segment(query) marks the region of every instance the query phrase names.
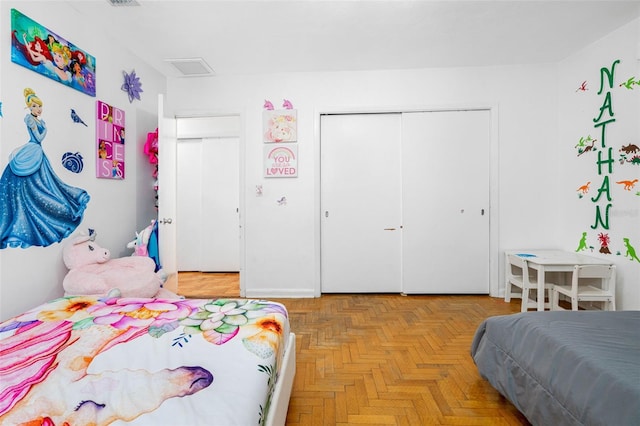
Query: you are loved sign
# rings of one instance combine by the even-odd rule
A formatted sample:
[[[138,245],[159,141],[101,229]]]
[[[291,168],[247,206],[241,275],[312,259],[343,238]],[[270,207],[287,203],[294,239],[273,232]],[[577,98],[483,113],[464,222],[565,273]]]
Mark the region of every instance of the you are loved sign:
[[[274,146],[268,145],[264,146],[264,177],[271,177],[286,178],[297,177],[298,170],[297,161],[298,152],[297,151],[297,145],[293,144],[287,144],[287,146]]]

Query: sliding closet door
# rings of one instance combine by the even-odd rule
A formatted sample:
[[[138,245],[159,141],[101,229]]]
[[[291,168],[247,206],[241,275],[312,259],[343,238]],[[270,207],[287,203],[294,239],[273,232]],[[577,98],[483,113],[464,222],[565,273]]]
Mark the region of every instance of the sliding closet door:
[[[201,139],[180,139],[177,143],[176,155],[177,185],[177,194],[176,198],[177,210],[180,215],[180,222],[177,231],[176,245],[177,249],[177,263],[178,271],[201,271],[202,257],[201,249],[200,226],[203,222],[202,211],[202,198],[203,182],[201,176],[202,171],[203,145]]]
[[[489,184],[490,114],[488,110],[474,111],[455,111],[404,113],[402,120],[403,227],[403,293],[489,293]]]
[[[239,139],[234,137],[222,138],[184,139],[178,140],[177,159],[177,185],[178,191],[177,198],[178,210],[181,219],[177,234],[178,258],[178,271],[228,272],[239,271],[240,251],[239,218]]]
[[[211,138],[203,139],[203,157],[204,163],[202,171],[203,185],[202,199],[203,207],[202,240],[201,244],[202,258],[202,271],[215,272],[238,272],[240,267],[239,181],[239,138]]]
[[[339,292],[369,293],[401,292],[401,268],[401,201],[400,146],[401,114],[347,114],[321,116],[321,270],[322,293]]]

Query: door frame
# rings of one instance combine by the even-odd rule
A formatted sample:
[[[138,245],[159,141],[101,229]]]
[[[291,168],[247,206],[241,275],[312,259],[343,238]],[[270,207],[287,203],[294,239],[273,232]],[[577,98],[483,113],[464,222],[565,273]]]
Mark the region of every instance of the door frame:
[[[245,268],[246,245],[245,232],[245,202],[246,160],[246,115],[242,112],[230,111],[232,112],[215,112],[187,113],[175,112],[175,119],[202,118],[235,117],[239,118],[239,129],[238,136],[239,174],[239,186],[238,190],[239,198],[239,275],[240,297],[245,297],[246,291],[246,286],[244,270]],[[215,137],[220,135],[203,134],[198,138]],[[178,136],[175,139],[185,139]]]
[[[498,250],[499,246],[499,189],[500,185],[499,176],[499,104],[491,103],[479,103],[442,106],[404,106],[382,107],[360,107],[346,108],[324,107],[317,108],[314,114],[314,212],[314,239],[315,243],[314,262],[314,297],[320,297],[322,293],[321,260],[321,228],[322,220],[321,187],[321,116],[328,114],[352,114],[385,113],[465,111],[474,110],[487,110],[490,114],[490,138],[489,171],[490,186],[489,192],[489,297],[500,297],[500,258]]]

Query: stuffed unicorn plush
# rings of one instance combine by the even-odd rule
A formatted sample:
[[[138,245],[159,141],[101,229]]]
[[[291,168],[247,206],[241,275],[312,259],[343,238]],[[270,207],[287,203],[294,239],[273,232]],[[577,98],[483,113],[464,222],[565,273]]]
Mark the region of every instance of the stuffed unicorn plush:
[[[149,256],[155,263],[155,271],[160,273],[161,269],[159,256],[158,235],[158,228],[156,220],[151,220],[151,224],[141,231],[136,233],[136,238],[127,244],[127,248],[135,250],[134,251],[131,256]]]
[[[136,239],[135,239],[127,244],[127,248],[135,250],[132,256],[149,256],[148,246],[149,240],[153,229],[154,221],[153,219],[150,225],[141,231],[136,233]]]
[[[177,298],[178,296],[167,290],[161,288],[163,281],[161,276],[155,272],[155,263],[150,257],[136,256],[111,259],[109,250],[99,246],[95,241],[95,234],[88,236],[84,235],[77,237],[65,246],[63,250],[63,260],[69,271],[63,281],[65,296],[76,295],[114,295],[124,297],[164,297]]]

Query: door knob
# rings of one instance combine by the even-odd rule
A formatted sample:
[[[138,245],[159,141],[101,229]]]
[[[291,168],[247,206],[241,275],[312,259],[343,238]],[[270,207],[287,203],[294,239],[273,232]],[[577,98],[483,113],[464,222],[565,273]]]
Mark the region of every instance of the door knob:
[[[172,222],[172,218],[164,218],[157,221],[161,224],[171,224]]]

